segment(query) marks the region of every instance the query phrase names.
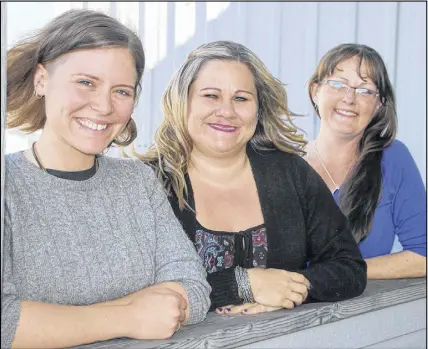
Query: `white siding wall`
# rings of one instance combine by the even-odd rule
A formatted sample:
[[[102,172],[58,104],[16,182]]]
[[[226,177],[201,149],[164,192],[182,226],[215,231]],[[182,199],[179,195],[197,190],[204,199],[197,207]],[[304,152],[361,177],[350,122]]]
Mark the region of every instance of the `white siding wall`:
[[[293,111],[305,115],[296,122],[307,134],[308,139],[313,139],[318,129],[319,123],[310,105],[306,90],[306,83],[315,68],[317,61],[328,50],[339,43],[354,42],[370,45],[383,56],[396,91],[398,110],[399,128],[398,137],[409,147],[425,182],[426,172],[426,4],[401,2],[337,2],[290,2],[208,2],[157,3],[151,2],[129,3],[116,2],[92,3],[16,3],[8,2],[7,28],[8,46],[29,30],[39,27],[55,15],[70,7],[84,7],[100,9],[116,17],[139,32],[145,46],[147,57],[147,69],[143,78],[143,92],[134,115],[140,130],[136,143],[137,149],[142,150],[151,142],[154,132],[161,121],[160,98],[169,79],[191,50],[205,42],[217,40],[234,40],[247,46],[259,55],[274,75],[288,85],[289,105]]]

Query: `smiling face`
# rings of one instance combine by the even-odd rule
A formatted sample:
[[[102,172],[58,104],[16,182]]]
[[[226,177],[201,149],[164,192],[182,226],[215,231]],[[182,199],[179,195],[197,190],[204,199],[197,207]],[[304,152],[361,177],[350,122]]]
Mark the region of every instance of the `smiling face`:
[[[321,122],[321,128],[327,129],[336,134],[347,137],[354,137],[362,134],[381,104],[378,97],[369,97],[361,95],[356,95],[355,90],[351,88],[346,94],[327,84],[318,84],[314,83],[311,89],[311,94],[313,101],[317,104]],[[324,80],[331,79],[345,84],[351,87],[368,89],[373,91],[377,91],[377,87],[368,75],[368,71],[367,66],[363,63],[360,70],[360,61],[356,56],[339,63],[331,76],[327,76]]]
[[[137,78],[134,59],[127,48],[98,48],[72,52],[64,55],[47,65],[47,70],[39,64],[34,80],[36,92],[40,95],[45,96],[46,122],[43,131],[49,136],[52,141],[64,143],[86,154],[95,154],[103,151],[122,131],[130,119],[134,105],[135,88]]]
[[[252,73],[246,65],[235,61],[212,60],[204,64],[198,74],[197,78],[190,87],[188,101],[188,131],[193,142],[194,148],[206,155],[219,155],[235,153],[242,151],[255,132],[257,107],[257,93]]]

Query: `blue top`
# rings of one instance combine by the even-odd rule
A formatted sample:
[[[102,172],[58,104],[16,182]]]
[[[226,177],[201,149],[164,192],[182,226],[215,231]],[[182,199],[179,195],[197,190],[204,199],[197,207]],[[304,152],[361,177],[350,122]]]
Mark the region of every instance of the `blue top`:
[[[412,251],[426,257],[426,217],[427,213],[426,202],[426,190],[415,162],[406,146],[396,139],[388,148],[384,150],[381,162],[382,174],[382,185],[381,198],[374,215],[372,229],[369,234],[359,245],[363,257],[368,258],[390,254],[396,237],[404,250]],[[338,204],[339,190],[332,195]]]

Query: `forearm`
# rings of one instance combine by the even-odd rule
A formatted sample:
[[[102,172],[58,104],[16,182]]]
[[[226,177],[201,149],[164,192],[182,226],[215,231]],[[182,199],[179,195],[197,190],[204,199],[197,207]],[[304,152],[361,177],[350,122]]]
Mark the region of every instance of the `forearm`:
[[[359,262],[358,260],[337,260],[320,263],[309,267],[310,268],[296,272],[303,274],[308,279],[311,284],[311,288],[309,291],[310,298],[319,301],[323,301],[330,302],[343,300],[358,296],[364,291],[367,282],[366,273],[366,265],[363,260]]]
[[[12,348],[55,348],[66,347],[94,342],[118,337],[127,336],[127,320],[125,307],[121,306],[110,306],[102,307],[58,305],[29,301],[22,301],[21,306],[20,317],[14,340],[12,343]]]
[[[368,279],[391,279],[398,278],[421,277],[426,276],[426,257],[410,251],[404,251],[402,252],[366,259],[368,269],[367,270]]]

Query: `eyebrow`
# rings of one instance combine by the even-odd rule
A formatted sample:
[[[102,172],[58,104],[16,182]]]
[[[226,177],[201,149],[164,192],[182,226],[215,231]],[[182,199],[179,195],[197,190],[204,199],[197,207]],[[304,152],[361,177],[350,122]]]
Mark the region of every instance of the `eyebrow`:
[[[206,90],[216,90],[220,92],[221,92],[221,89],[213,87],[207,87],[202,89],[201,88],[200,92]],[[254,94],[250,92],[245,90],[240,89],[234,92],[237,93],[241,92],[246,93],[252,95]]]
[[[375,83],[366,81],[362,80],[365,81],[357,86],[360,86],[368,84],[372,84],[375,85],[373,84]],[[347,81],[345,82],[349,82],[349,80],[343,77],[337,76],[334,77]],[[371,77],[366,77],[369,78]]]
[[[76,75],[89,77],[90,78],[96,81],[97,81],[101,80],[97,77],[93,75],[85,73],[77,73],[72,75],[72,76],[76,76]],[[135,90],[135,87],[130,85],[124,84],[119,84],[114,86],[115,87],[125,87],[129,88],[133,90]]]

